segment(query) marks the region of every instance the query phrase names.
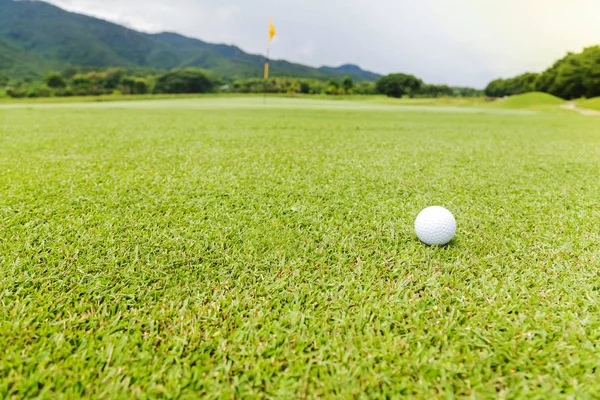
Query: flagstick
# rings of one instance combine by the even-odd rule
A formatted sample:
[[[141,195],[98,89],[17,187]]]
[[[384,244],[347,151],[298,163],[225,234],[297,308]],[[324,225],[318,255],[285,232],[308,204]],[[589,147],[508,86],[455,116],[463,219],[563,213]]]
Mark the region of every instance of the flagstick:
[[[267,46],[266,59],[265,67],[264,84],[264,104],[266,108],[267,93],[268,73],[269,64],[270,58],[270,41],[269,41]]]
[[[265,65],[264,78],[264,105],[266,108],[267,88],[269,73],[270,51],[271,42],[276,33],[273,22],[271,18],[269,25],[269,37],[267,43],[267,48]]]

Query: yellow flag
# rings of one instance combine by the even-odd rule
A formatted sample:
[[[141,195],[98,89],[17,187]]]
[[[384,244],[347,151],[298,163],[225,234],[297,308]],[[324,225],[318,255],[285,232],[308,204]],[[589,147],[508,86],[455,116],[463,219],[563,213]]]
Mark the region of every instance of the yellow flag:
[[[276,30],[272,19],[270,19],[269,28],[269,41],[270,41],[274,38],[276,34]]]

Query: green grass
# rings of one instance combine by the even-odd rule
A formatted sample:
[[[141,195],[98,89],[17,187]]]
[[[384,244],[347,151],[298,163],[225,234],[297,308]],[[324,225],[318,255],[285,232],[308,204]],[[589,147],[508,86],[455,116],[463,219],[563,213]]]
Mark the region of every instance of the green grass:
[[[599,212],[600,126],[595,119],[574,114],[424,111],[405,107],[333,108],[316,102],[314,108],[287,107],[286,100],[270,100],[270,107],[226,106],[207,100],[96,105],[0,108],[0,398],[130,398],[134,397],[211,398],[397,397],[438,398],[590,398],[600,392],[600,253]],[[424,247],[414,236],[412,224],[419,210],[434,203],[448,207],[458,219],[458,234],[449,247]]]
[[[498,100],[493,104],[499,106],[497,107],[516,109],[554,109],[558,106],[565,103],[565,101],[555,96],[545,93],[535,92],[534,92],[511,96],[506,99]]]
[[[577,100],[576,103],[578,107],[595,110],[600,111],[600,97],[596,97],[596,98]]]

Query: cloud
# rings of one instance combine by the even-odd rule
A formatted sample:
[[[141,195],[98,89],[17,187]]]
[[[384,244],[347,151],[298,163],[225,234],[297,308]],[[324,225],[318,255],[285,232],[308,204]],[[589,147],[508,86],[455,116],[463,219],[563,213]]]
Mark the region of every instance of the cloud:
[[[299,50],[299,54],[303,56],[304,57],[309,58],[313,56],[315,52],[315,45],[313,41],[309,40],[302,45]]]
[[[228,5],[228,6],[217,8],[217,17],[220,23],[225,23],[238,20],[242,13],[241,9],[237,6],[233,5]]]
[[[511,76],[527,71],[541,71],[569,51],[580,51],[583,47],[600,42],[600,25],[597,21],[600,10],[600,2],[596,0],[421,0],[417,1],[401,0],[302,0],[172,0],[168,3],[161,0],[50,0],[55,4],[71,10],[97,16],[148,32],[173,31],[211,42],[234,44],[249,52],[262,54],[265,50],[269,16],[274,19],[278,33],[277,41],[273,44],[272,56],[315,66],[352,63],[380,73],[405,72],[415,74],[429,82],[482,87],[493,78]]]

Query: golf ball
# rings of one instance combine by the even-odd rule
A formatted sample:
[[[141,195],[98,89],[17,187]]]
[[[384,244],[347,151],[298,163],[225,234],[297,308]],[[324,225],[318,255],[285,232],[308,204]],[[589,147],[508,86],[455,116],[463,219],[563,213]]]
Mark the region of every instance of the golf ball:
[[[444,245],[450,242],[456,234],[456,221],[452,213],[444,207],[437,206],[433,206],[424,209],[420,212],[415,221],[415,230],[418,238],[424,243],[428,245]]]

